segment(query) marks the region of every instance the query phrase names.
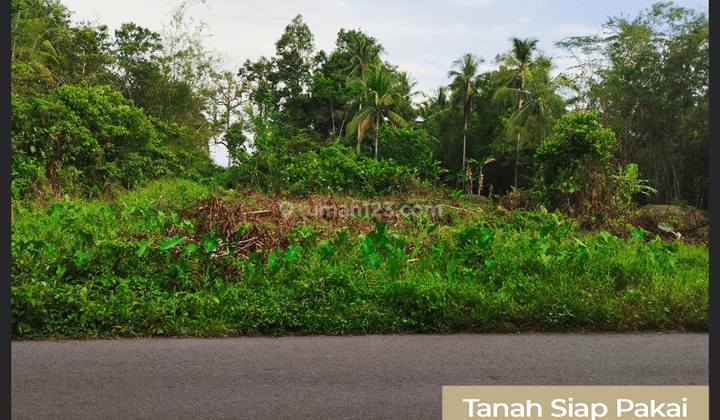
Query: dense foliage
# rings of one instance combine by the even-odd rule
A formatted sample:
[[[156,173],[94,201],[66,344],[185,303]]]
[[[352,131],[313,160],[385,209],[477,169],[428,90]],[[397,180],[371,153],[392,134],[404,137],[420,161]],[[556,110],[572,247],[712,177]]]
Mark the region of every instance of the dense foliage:
[[[574,52],[581,63],[582,77],[578,80],[583,87],[578,98],[581,105],[599,112],[600,123],[614,132],[621,146],[618,156],[624,163],[637,163],[641,172],[658,191],[651,199],[658,202],[682,201],[704,209],[708,205],[709,158],[709,23],[707,14],[674,6],[671,2],[662,2],[640,12],[636,18],[611,18],[604,26],[605,33],[600,35],[570,38],[557,43],[562,47]]]
[[[59,187],[70,190],[83,187],[83,193],[90,191],[99,193],[107,190],[109,184],[117,183],[126,188],[132,188],[152,179],[161,177],[177,167],[177,160],[167,147],[166,127],[159,128],[160,122],[146,115],[118,92],[112,91],[108,86],[88,87],[61,86],[46,96],[37,96],[24,103],[14,97],[12,103],[12,128],[14,133],[12,169],[13,178],[23,182],[13,182],[13,198],[19,198],[26,194],[35,184],[44,180],[53,180]],[[186,136],[182,129],[175,128],[176,136]]]
[[[612,161],[613,153],[617,148],[617,141],[613,132],[602,127],[593,112],[580,112],[565,115],[555,127],[554,134],[537,149],[535,158],[538,166],[538,185],[544,186],[545,200],[555,207],[564,202],[576,211],[589,204],[586,199],[602,200],[611,197],[616,197],[616,191],[611,191],[611,176],[614,170]],[[593,195],[579,200],[570,198],[576,193]]]

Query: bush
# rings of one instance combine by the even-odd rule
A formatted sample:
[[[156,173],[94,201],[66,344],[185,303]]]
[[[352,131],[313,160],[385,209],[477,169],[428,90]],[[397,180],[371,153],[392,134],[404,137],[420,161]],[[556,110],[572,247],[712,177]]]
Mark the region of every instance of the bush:
[[[554,128],[553,135],[542,144],[536,152],[535,157],[538,169],[534,192],[551,208],[564,208],[579,216],[594,217],[624,210],[630,205],[633,194],[640,192],[648,192],[652,189],[644,185],[644,181],[640,180],[636,165],[629,165],[623,169],[616,169],[613,163],[613,154],[618,150],[618,143],[613,132],[601,126],[596,115],[592,112],[581,111],[564,115]]]
[[[596,115],[592,112],[581,111],[564,115],[555,127],[553,134],[537,149],[535,157],[536,161],[539,166],[539,181],[555,188],[560,187],[569,191],[583,187],[574,178],[580,168],[592,163],[600,172],[607,172],[611,167],[611,157],[618,147],[618,143],[613,132],[601,126]]]
[[[413,178],[409,170],[391,159],[376,161],[370,158],[356,155],[352,149],[338,145],[321,148],[319,151],[310,151],[294,155],[280,157],[267,151],[260,151],[244,160],[240,165],[231,168],[219,178],[219,182],[227,188],[251,188],[268,193],[278,193],[286,190],[297,196],[305,196],[317,192],[329,192],[341,194],[350,194],[367,197],[395,192],[405,191],[409,186]]]
[[[340,146],[331,146],[320,149],[319,153],[309,152],[294,157],[282,171],[288,189],[298,195],[306,195],[311,193],[330,190],[335,193],[349,193],[367,197],[397,191],[403,191],[408,187],[411,177],[408,170],[391,159],[376,161],[370,158],[356,155],[351,149]]]
[[[425,131],[406,128],[394,127],[386,124],[381,127],[379,144],[379,157],[386,159],[393,158],[399,165],[418,170],[421,174],[429,171],[428,162],[432,163],[433,151],[437,145],[438,140],[430,135]]]

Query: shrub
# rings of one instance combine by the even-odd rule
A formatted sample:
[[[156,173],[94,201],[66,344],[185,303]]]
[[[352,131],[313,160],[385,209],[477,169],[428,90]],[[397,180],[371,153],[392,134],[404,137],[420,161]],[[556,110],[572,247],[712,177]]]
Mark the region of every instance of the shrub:
[[[381,126],[380,136],[379,157],[386,159],[392,158],[400,165],[410,168],[417,169],[420,173],[424,173],[430,170],[429,164],[432,164],[433,152],[438,143],[437,139],[433,137],[423,130],[417,130],[409,128],[404,128],[394,127],[387,124]]]
[[[261,191],[276,193],[286,190],[297,196],[305,196],[317,192],[326,192],[351,194],[368,197],[387,193],[405,191],[413,180],[409,170],[391,159],[376,161],[370,158],[356,155],[352,149],[338,145],[321,148],[318,152],[312,151],[281,157],[269,152],[261,151],[247,158],[241,165],[232,168],[219,179],[226,188],[256,188]]]
[[[554,128],[553,135],[544,142],[536,151],[535,158],[538,165],[537,179],[534,191],[548,206],[555,208],[564,208],[579,216],[594,217],[622,211],[630,205],[633,194],[651,191],[639,177],[636,165],[631,164],[623,169],[616,169],[613,160],[613,154],[618,150],[618,143],[613,132],[602,127],[595,113],[586,111],[581,111],[564,115]]]

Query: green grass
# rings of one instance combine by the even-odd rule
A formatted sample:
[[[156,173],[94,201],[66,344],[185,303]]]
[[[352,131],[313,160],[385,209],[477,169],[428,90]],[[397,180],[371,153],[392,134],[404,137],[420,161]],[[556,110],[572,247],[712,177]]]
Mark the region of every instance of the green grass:
[[[242,259],[217,253],[223,249],[221,234],[200,235],[194,220],[184,220],[179,214],[213,195],[212,189],[184,181],[167,181],[102,202],[63,201],[42,206],[15,206],[12,224],[12,336],[17,339],[45,337],[192,336],[441,332],[708,330],[709,253],[707,247],[662,241],[634,228],[625,239],[603,232],[581,232],[573,221],[555,213],[504,210],[455,200],[443,212],[442,220],[407,220],[405,224],[377,223],[367,233],[358,232],[351,223],[328,224],[316,219],[281,232],[275,246]]]

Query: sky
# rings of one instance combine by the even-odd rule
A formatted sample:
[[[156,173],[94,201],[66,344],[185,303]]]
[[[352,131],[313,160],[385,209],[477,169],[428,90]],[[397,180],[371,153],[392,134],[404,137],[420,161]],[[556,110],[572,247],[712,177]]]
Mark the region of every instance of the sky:
[[[484,60],[479,71],[496,70],[495,57],[511,49],[510,38],[538,38],[538,48],[544,55],[552,57],[558,71],[562,71],[573,64],[566,51],[555,49],[554,43],[568,37],[598,34],[609,17],[626,17],[632,19],[658,1],[654,0],[593,1],[539,0],[505,1],[501,0],[418,0],[413,1],[379,0],[198,0],[187,12],[196,24],[203,21],[206,25],[206,48],[223,55],[225,68],[235,70],[248,59],[254,61],[263,56],[270,58],[275,55],[275,44],[291,21],[300,14],[314,36],[315,48],[329,53],[334,49],[339,29],[361,30],[378,41],[385,49],[382,59],[409,73],[417,82],[416,90],[429,94],[435,89],[451,82],[446,73],[452,69],[452,63],[466,53],[475,54]],[[111,34],[123,23],[131,22],[159,33],[169,21],[170,13],[182,0],[60,0],[69,10],[73,21],[107,25]],[[709,0],[675,0],[674,5],[705,12],[709,10]],[[214,158],[224,151],[213,150]]]

